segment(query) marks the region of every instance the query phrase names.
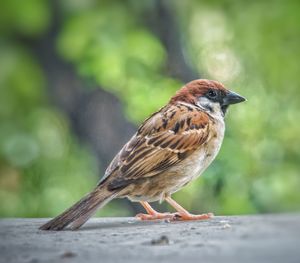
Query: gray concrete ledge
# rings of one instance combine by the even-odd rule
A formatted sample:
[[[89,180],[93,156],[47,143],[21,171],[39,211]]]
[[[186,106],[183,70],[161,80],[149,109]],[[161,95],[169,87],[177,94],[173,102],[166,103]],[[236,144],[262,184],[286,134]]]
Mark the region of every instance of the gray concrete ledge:
[[[174,222],[170,223],[162,221],[154,222],[142,222],[132,218],[99,218],[90,220],[82,229],[75,231],[51,232],[41,231],[37,228],[48,219],[0,219],[0,262],[7,263],[11,262],[15,263],[64,262],[151,262],[170,262],[174,263],[197,262],[269,262],[300,263],[300,214],[288,214],[284,215],[270,215],[248,216],[217,217],[208,221],[184,222]]]

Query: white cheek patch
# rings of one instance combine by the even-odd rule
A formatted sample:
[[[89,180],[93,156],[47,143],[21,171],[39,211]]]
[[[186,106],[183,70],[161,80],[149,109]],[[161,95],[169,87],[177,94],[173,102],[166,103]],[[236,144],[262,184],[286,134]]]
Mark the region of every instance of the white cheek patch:
[[[214,109],[213,104],[216,104],[212,102],[207,98],[205,97],[200,97],[197,102],[197,106],[198,106],[204,110],[207,111],[212,112]]]
[[[200,97],[197,102],[197,106],[199,107],[208,113],[212,116],[216,118],[221,119],[224,117],[222,112],[220,104],[217,102],[213,102],[208,99],[209,98],[204,97]]]

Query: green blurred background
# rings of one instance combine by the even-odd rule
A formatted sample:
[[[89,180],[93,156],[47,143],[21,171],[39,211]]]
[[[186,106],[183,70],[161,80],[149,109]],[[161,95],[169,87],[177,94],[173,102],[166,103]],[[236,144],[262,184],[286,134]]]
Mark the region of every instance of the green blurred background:
[[[109,162],[125,142],[129,139],[143,119],[166,103],[171,95],[184,83],[196,78],[208,78],[218,80],[247,98],[247,102],[231,108],[227,117],[227,129],[223,146],[216,160],[202,177],[174,195],[175,199],[192,212],[214,212],[218,214],[235,214],[300,211],[300,153],[299,96],[300,74],[299,68],[300,54],[300,2],[295,0],[279,1],[243,1],[239,0],[179,1],[146,0],[142,1],[52,0],[2,0],[0,5],[0,217],[51,217],[61,212],[93,187],[102,175]],[[116,200],[105,207],[98,215],[109,216],[123,216],[142,211],[139,205],[123,200]],[[159,210],[170,209],[162,203]]]

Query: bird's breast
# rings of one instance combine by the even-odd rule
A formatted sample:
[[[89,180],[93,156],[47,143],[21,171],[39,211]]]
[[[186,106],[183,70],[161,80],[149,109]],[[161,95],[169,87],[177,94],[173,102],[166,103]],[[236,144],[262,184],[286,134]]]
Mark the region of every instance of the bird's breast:
[[[224,136],[225,127],[224,122],[214,124],[210,132],[211,134],[208,139],[204,144],[200,145],[198,150],[197,150],[190,156],[184,160],[181,164],[174,168],[177,173],[181,175],[178,184],[176,191],[180,189],[184,185],[201,175],[204,171],[211,163],[219,152]]]

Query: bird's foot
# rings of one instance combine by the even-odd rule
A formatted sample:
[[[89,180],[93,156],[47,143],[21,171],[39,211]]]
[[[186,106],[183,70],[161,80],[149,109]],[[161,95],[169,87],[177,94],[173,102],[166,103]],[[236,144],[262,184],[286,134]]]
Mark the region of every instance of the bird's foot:
[[[175,220],[175,219],[177,216],[176,214],[168,213],[161,213],[158,212],[150,214],[146,214],[140,213],[135,216],[135,217],[140,219],[143,220],[156,220],[160,219]]]
[[[188,213],[181,213],[177,212],[179,213],[175,213],[175,216],[173,220],[183,221],[194,220],[205,220],[210,219],[214,217],[214,215],[215,214],[211,213],[196,215]]]

